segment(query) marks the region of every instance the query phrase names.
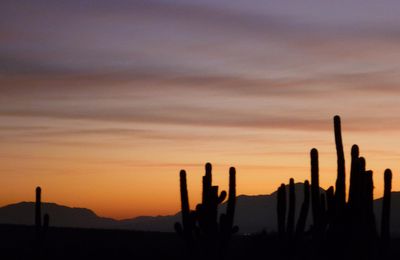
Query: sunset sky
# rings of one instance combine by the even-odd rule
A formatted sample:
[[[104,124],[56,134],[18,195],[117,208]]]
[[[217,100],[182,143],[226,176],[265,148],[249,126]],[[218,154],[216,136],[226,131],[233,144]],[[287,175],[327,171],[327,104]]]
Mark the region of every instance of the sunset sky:
[[[400,2],[395,0],[297,1],[279,0],[126,1],[120,0],[107,1],[1,0],[0,8],[0,206],[21,201],[33,201],[35,186],[42,186],[44,200],[70,206],[90,208],[100,215],[121,219],[142,215],[172,214],[179,210],[179,169],[188,171],[189,196],[193,208],[201,196],[201,179],[206,161],[213,163],[216,183],[226,190],[230,165],[237,167],[237,188],[239,194],[269,194],[291,177],[300,182],[310,178],[309,150],[314,147],[319,148],[321,186],[325,188],[334,184],[336,176],[336,156],[331,118],[336,114],[341,115],[348,174],[351,144],[358,143],[369,168],[374,171],[375,197],[381,197],[383,186],[383,172],[386,167],[393,169],[393,190],[400,190]]]

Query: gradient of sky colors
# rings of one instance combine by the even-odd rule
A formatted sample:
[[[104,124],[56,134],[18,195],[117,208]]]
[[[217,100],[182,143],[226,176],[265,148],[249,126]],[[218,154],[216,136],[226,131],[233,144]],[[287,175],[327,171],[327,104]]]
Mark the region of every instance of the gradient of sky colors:
[[[342,115],[343,136],[348,163],[351,144],[358,143],[369,168],[374,170],[375,197],[382,195],[383,170],[388,166],[394,171],[393,190],[400,190],[399,170],[400,161],[400,2],[393,0],[353,0],[347,1],[289,0],[126,1],[122,0],[64,1],[43,0],[27,1],[2,0],[0,7],[0,205],[33,199],[35,185],[42,185],[45,200],[67,205],[91,208],[100,215],[121,218],[137,216],[175,213],[179,208],[178,172],[181,168],[187,169],[191,204],[199,200],[204,162],[211,161],[215,167],[215,182],[226,188],[229,165],[238,167],[238,194],[264,194],[272,192],[291,177],[301,182],[309,178],[309,151],[313,146],[320,150],[321,185],[325,187],[334,184],[336,167],[332,122],[333,114]]]

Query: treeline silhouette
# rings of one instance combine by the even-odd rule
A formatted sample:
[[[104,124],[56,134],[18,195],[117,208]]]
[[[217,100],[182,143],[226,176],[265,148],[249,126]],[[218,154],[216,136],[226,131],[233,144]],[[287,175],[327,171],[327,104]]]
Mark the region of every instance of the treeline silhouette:
[[[325,191],[319,187],[319,165],[318,150],[314,148],[310,151],[311,180],[305,180],[303,190],[304,194],[300,212],[296,215],[296,187],[294,178],[290,178],[289,185],[282,184],[278,187],[276,212],[277,218],[277,232],[269,232],[261,231],[257,234],[239,234],[239,227],[235,225],[236,197],[236,170],[232,166],[229,170],[229,188],[228,193],[212,183],[212,166],[209,162],[205,166],[205,174],[202,178],[202,200],[195,208],[190,208],[186,174],[184,170],[180,170],[181,223],[175,223],[174,229],[177,235],[171,233],[62,228],[49,226],[50,218],[48,214],[42,214],[41,187],[36,187],[36,200],[34,210],[34,226],[30,227],[5,225],[0,225],[0,259],[176,259],[367,259],[394,259],[400,257],[400,249],[395,246],[400,244],[400,238],[391,239],[390,232],[392,173],[390,169],[384,171],[384,193],[382,206],[380,230],[373,211],[373,172],[366,169],[366,159],[361,156],[358,145],[353,145],[351,150],[350,180],[347,197],[346,190],[345,154],[343,146],[340,117],[334,116],[334,131],[337,159],[337,182]],[[218,208],[226,200],[226,211],[219,215]]]

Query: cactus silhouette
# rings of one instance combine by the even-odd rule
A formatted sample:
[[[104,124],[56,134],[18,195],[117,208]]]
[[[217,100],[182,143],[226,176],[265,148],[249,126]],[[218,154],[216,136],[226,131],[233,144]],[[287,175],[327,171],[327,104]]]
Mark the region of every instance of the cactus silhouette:
[[[200,231],[204,235],[210,239],[215,238],[218,232],[218,205],[224,201],[226,197],[226,192],[222,191],[218,196],[218,192],[219,186],[212,186],[212,167],[210,163],[206,163],[206,173],[203,177],[203,197],[202,203],[196,206],[196,210]]]
[[[304,199],[301,207],[299,216],[298,221],[296,225],[296,232],[295,234],[296,240],[300,239],[303,235],[304,232],[308,214],[310,202],[310,186],[308,181],[307,179],[304,183]]]
[[[289,206],[287,224],[287,234],[288,238],[292,238],[294,230],[295,216],[295,202],[296,198],[295,191],[294,179],[292,177],[289,182]]]
[[[278,220],[277,218],[278,228],[278,232],[281,239],[285,238],[285,234],[286,228],[285,230],[286,212],[286,188],[285,184],[280,184],[282,185],[278,188],[277,195],[277,214]]]
[[[42,218],[41,211],[41,188],[39,187],[37,187],[35,191],[36,193],[35,210],[35,225],[37,232],[39,231],[42,225],[42,221],[41,216]]]
[[[180,235],[190,244],[192,243],[193,237],[195,230],[195,213],[190,211],[189,201],[187,188],[186,173],[183,169],[180,172],[180,183],[181,205],[182,225],[179,223],[175,223],[175,228],[176,232]]]
[[[234,217],[236,205],[236,171],[234,167],[231,167],[229,171],[229,180],[228,201],[227,206],[225,214],[221,214],[220,219],[220,224],[222,237],[222,241],[224,245],[227,243],[230,238],[232,234],[237,233],[239,229],[238,227],[233,225],[234,221]]]
[[[229,170],[229,189],[228,200],[225,213],[221,214],[218,220],[218,205],[224,202],[227,196],[227,192],[223,191],[218,195],[219,186],[212,186],[212,165],[208,162],[205,166],[205,174],[202,179],[202,202],[196,206],[195,211],[190,211],[186,178],[186,173],[183,169],[180,173],[180,188],[181,200],[182,224],[175,222],[175,231],[186,240],[189,245],[193,246],[196,244],[205,247],[204,251],[214,254],[216,250],[221,249],[226,246],[231,236],[238,231],[238,227],[234,225],[234,218],[236,203],[236,170],[232,166]]]
[[[295,240],[299,240],[303,235],[308,214],[310,202],[310,186],[307,180],[304,183],[304,200],[303,200],[298,220],[295,226],[295,208],[296,202],[295,185],[294,180],[292,177],[289,181],[289,195],[287,219],[287,224],[286,221],[287,201],[286,188],[286,184],[281,184],[277,191],[277,214],[278,234],[281,239],[287,239],[291,241],[295,238]]]
[[[335,187],[331,186],[325,191],[321,193],[319,185],[319,165],[318,150],[314,147],[310,152],[311,166],[311,195],[309,188],[310,184],[305,180],[304,200],[296,226],[295,241],[299,241],[304,234],[310,234],[312,238],[312,258],[326,257],[324,252],[331,251],[330,259],[346,258],[369,259],[376,256],[378,235],[373,207],[373,172],[366,169],[366,161],[364,157],[360,157],[360,151],[358,145],[353,145],[351,149],[351,156],[350,179],[348,198],[346,203],[345,162],[341,129],[341,120],[339,116],[335,116],[333,120],[336,152],[337,158],[337,175]],[[291,204],[295,200],[294,191],[293,178],[289,185],[289,210],[287,223],[285,227],[286,207],[286,188],[283,183],[278,190],[278,203],[277,208],[279,237],[283,238],[291,237],[293,224],[293,209]],[[390,237],[390,220],[391,186],[392,172],[387,168],[384,178],[385,187],[383,200],[381,224],[381,241],[388,241]],[[305,232],[306,217],[309,206],[309,198],[311,196],[312,225],[309,233]],[[382,248],[386,250],[388,242],[384,242]]]
[[[318,154],[318,150],[314,148],[313,148],[310,153],[311,161],[311,193],[312,207],[312,211],[314,226],[318,226],[320,222],[321,218],[320,201],[320,196],[319,177],[319,173]]]
[[[390,219],[391,203],[391,199],[392,173],[390,169],[386,169],[384,173],[384,192],[382,209],[381,226],[381,238],[384,240],[389,240],[390,238]]]
[[[369,170],[365,172],[365,197],[364,199],[366,204],[365,208],[367,220],[367,224],[366,225],[368,228],[369,235],[373,238],[377,235],[376,223],[375,218],[373,207],[373,188],[374,190],[373,181],[373,171]]]
[[[37,187],[35,191],[36,195],[35,206],[35,253],[36,260],[42,258],[44,247],[44,243],[49,226],[50,218],[49,214],[44,214],[42,222],[42,212],[41,191],[41,187]]]
[[[357,145],[353,145],[351,149],[351,165],[350,176],[349,197],[348,202],[349,206],[352,210],[356,211],[359,209],[355,208],[359,203],[360,199],[360,197],[359,199],[360,193],[360,178],[361,178],[359,170],[359,149]]]
[[[336,115],[334,118],[334,129],[335,141],[337,156],[337,171],[336,190],[335,194],[336,204],[337,210],[339,214],[344,210],[346,202],[345,185],[345,161],[343,147],[341,129],[341,122],[340,117]]]

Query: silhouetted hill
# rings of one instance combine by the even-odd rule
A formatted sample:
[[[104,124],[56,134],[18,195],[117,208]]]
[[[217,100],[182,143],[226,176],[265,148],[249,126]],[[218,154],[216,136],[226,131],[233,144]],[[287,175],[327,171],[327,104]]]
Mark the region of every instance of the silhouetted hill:
[[[392,192],[391,203],[391,217],[390,215],[391,221],[391,232],[394,234],[400,234],[400,192]],[[378,230],[380,230],[380,226],[382,207],[382,198],[381,198],[374,200],[374,208]]]
[[[176,222],[181,220],[181,215],[182,214],[178,213],[174,215],[162,216],[141,216],[134,218],[130,219],[120,220],[119,223],[118,228],[135,230],[152,231],[172,232],[174,231],[173,227]]]
[[[73,208],[52,203],[42,203],[42,212],[50,214],[50,222],[52,226],[73,227],[100,228],[113,228],[119,223],[111,218],[105,218],[97,216],[93,211],[83,208]],[[22,203],[13,204],[0,208],[0,223],[30,225],[34,225],[34,210],[35,202],[20,202]]]
[[[237,209],[235,215],[235,222],[239,227],[241,233],[255,233],[264,230],[268,232],[276,230],[277,222],[276,207],[277,209],[277,192],[274,192],[269,195],[259,195],[255,196],[241,195],[237,197]],[[297,220],[298,213],[299,213],[304,196],[303,187],[304,187],[303,183],[295,183],[296,199],[296,210],[295,214]],[[226,204],[224,203],[220,208],[220,212],[225,211]]]
[[[126,229],[150,231],[155,231],[172,232],[174,223],[181,220],[180,213],[174,215],[164,216],[142,216],[130,219],[121,220],[99,217],[92,210],[81,208],[73,208],[59,205],[52,203],[43,203],[43,213],[49,213],[51,217],[51,225],[62,227],[80,227],[91,228],[114,229]],[[235,218],[235,222],[240,228],[240,233],[253,233],[265,230],[269,232],[276,230],[276,192],[269,195],[258,195],[254,196],[242,195],[238,196]],[[34,202],[22,202],[0,208],[0,223],[12,224],[33,225],[34,206]],[[391,229],[393,234],[400,234],[400,192],[392,192],[392,199]],[[303,184],[298,183],[295,185],[296,191],[296,216],[299,212],[303,200]],[[381,204],[383,199],[376,199],[374,205],[377,223],[380,227]],[[225,211],[226,204],[225,203],[219,208],[220,213]],[[308,223],[312,222],[310,212],[308,218]]]

